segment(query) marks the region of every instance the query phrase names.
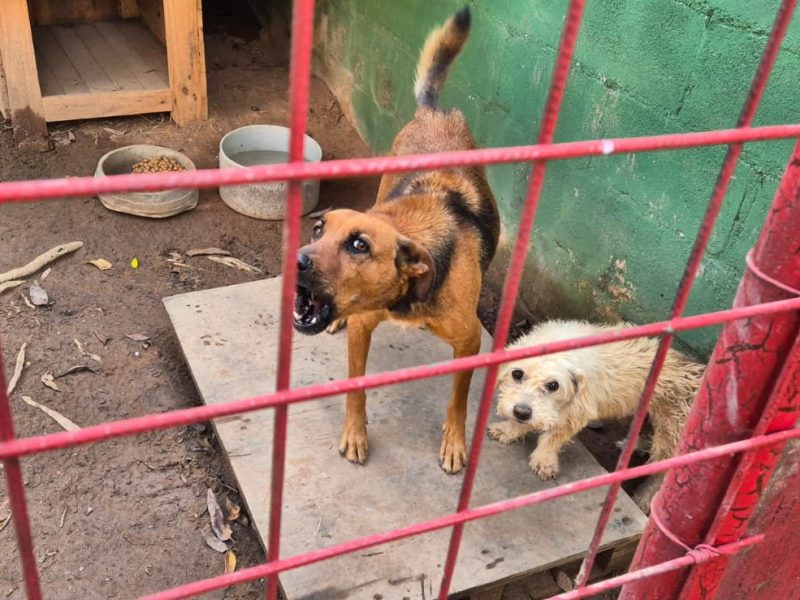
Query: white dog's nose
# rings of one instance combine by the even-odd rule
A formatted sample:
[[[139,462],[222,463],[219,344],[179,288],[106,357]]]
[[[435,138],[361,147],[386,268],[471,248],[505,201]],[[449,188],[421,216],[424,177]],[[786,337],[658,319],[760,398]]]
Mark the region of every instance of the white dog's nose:
[[[526,421],[531,418],[532,412],[531,407],[525,404],[518,404],[520,403],[514,405],[512,412],[515,418],[520,421]]]

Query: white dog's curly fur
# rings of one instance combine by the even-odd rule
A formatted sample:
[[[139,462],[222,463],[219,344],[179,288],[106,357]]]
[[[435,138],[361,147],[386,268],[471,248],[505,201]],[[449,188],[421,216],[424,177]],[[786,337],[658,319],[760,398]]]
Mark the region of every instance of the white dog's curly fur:
[[[541,433],[536,448],[530,456],[529,465],[542,480],[559,475],[559,451],[592,420],[630,418],[635,412],[658,345],[657,339],[637,338],[628,340],[520,360],[502,365],[498,377],[498,414],[508,420],[492,424],[489,429],[489,437],[505,444],[519,440],[532,431]],[[670,350],[655,389],[649,409],[650,426],[654,429],[649,449],[651,462],[673,456],[705,368],[676,350]],[[554,320],[541,323],[511,345],[510,349],[595,334],[620,327],[577,321]],[[644,485],[638,503],[645,509],[659,484]]]

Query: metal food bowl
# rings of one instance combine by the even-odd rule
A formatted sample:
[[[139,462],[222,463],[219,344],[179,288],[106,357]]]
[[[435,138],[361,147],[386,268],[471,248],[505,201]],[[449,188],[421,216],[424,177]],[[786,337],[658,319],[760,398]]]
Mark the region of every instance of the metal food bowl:
[[[98,195],[100,202],[108,209],[144,217],[157,218],[168,217],[195,208],[198,202],[199,194],[198,189],[173,189],[153,192],[140,192],[106,193]],[[113,150],[104,155],[99,161],[95,173],[95,177],[103,177],[111,175],[130,174],[134,165],[139,161],[160,157],[172,158],[182,165],[188,172],[196,169],[194,163],[184,154],[168,148],[152,145],[130,145]]]
[[[257,165],[287,163],[290,131],[286,127],[270,125],[252,125],[239,128],[228,133],[221,139],[219,153],[219,168],[242,168]],[[285,181],[220,187],[219,192],[222,199],[229,207],[238,212],[254,218],[268,220],[279,220],[285,217],[288,186]],[[303,184],[303,214],[310,212],[317,206],[319,194],[319,180],[305,180]],[[319,162],[322,158],[322,149],[316,141],[305,134],[304,139],[304,157],[306,162]]]

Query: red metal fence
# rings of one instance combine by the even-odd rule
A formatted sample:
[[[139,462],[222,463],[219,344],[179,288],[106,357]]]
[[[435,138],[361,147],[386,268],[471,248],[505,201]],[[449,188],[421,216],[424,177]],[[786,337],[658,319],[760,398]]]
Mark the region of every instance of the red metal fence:
[[[713,598],[731,555],[754,544],[770,542],[761,535],[746,536],[747,522],[786,442],[800,437],[795,425],[800,407],[800,340],[800,248],[790,249],[800,238],[800,141],[795,147],[757,246],[747,260],[747,271],[732,309],[684,318],[685,305],[744,142],[800,137],[800,124],[750,127],[797,0],[783,0],[735,130],[552,144],[585,2],[570,1],[537,145],[424,155],[303,163],[302,148],[308,103],[315,0],[294,0],[290,81],[290,163],[237,170],[222,170],[0,183],[0,203],[122,191],[204,187],[289,179],[288,214],[284,224],[283,279],[277,388],[272,394],[111,422],[74,431],[16,439],[10,405],[0,367],[0,446],[28,598],[42,598],[20,467],[23,456],[272,407],[275,411],[268,561],[264,564],[156,593],[148,598],[182,598],[266,577],[268,599],[276,599],[278,573],[395,540],[449,527],[453,529],[438,597],[446,599],[457,560],[464,523],[597,487],[610,488],[574,590],[556,597],[563,599],[583,598],[622,585],[625,598],[666,598]],[[296,253],[299,243],[302,181],[503,162],[532,162],[530,183],[506,279],[491,352],[452,361],[289,389]],[[727,143],[728,149],[667,321],[511,351],[504,351],[548,161],[596,155],[670,150]],[[284,558],[279,555],[288,404],[476,368],[488,369],[457,510],[449,515],[358,538],[324,549]],[[659,336],[661,341],[617,468],[611,473],[479,507],[469,507],[499,364],[505,361],[644,336]],[[676,332],[725,323],[677,457],[630,469],[629,464],[656,381]],[[669,471],[630,573],[591,585],[587,584],[604,530],[623,480]],[[732,378],[739,384],[737,424],[725,426],[724,409],[731,398],[724,384]],[[757,360],[738,355],[743,349],[757,350]]]

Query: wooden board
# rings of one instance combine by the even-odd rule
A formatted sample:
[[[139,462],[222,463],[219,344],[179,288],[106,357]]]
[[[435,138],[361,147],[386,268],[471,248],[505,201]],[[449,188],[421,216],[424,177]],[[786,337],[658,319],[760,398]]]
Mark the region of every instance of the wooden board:
[[[29,0],[32,20],[35,25],[70,24],[112,19],[119,16],[118,0]]]
[[[43,98],[43,109],[45,118],[49,122],[117,116],[163,112],[168,112],[171,107],[171,97],[168,90],[150,90],[138,92],[118,92],[80,95],[76,94],[68,95],[50,96]]]
[[[7,86],[5,76],[5,72],[2,63],[2,53],[0,53],[0,114],[5,119],[10,119],[10,109]]]
[[[438,467],[439,436],[451,379],[444,377],[368,391],[370,458],[365,466],[352,465],[338,455],[337,446],[343,415],[343,400],[339,397],[304,402],[290,406],[282,535],[282,556],[287,557],[449,513],[455,508],[463,476],[448,476]],[[280,278],[172,296],[163,300],[203,401],[210,405],[274,391]],[[606,490],[596,490],[467,524],[452,589],[454,593],[475,590],[573,560],[586,551]],[[283,573],[279,578],[289,600],[385,598],[431,599],[437,591],[450,534],[444,529]],[[267,536],[273,411],[266,410],[220,419],[213,423],[263,544]],[[474,507],[606,472],[578,442],[563,453],[562,475],[557,482],[541,482],[526,465],[535,441],[508,447],[486,440],[473,496]],[[426,332],[382,324],[375,333],[367,371],[391,370],[451,358],[450,348]],[[346,376],[346,333],[295,338],[293,342],[292,386],[330,381]],[[623,492],[603,542],[606,548],[637,538],[647,520]],[[470,429],[473,423],[484,373],[476,372],[470,394]],[[484,332],[482,350],[490,349],[490,337]]]
[[[202,8],[199,0],[174,0],[164,4],[164,18],[169,76],[173,103],[172,118],[179,125],[206,119],[208,115],[208,108],[202,16]]]

